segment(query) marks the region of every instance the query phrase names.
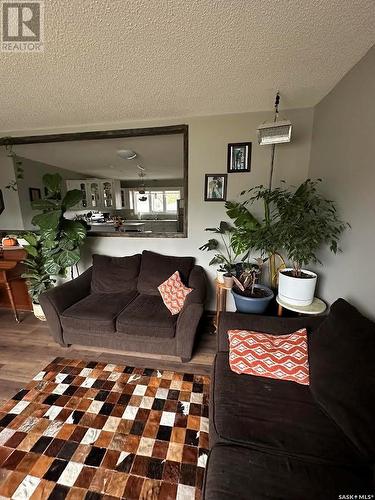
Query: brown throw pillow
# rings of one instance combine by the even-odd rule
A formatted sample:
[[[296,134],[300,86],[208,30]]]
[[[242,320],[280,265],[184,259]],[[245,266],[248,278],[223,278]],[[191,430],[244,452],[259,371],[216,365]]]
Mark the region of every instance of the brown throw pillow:
[[[94,254],[93,257],[93,268],[91,286],[91,291],[95,293],[112,293],[133,291],[137,289],[137,283],[139,272],[141,259],[141,255],[137,254],[132,256],[118,257],[114,257]]]

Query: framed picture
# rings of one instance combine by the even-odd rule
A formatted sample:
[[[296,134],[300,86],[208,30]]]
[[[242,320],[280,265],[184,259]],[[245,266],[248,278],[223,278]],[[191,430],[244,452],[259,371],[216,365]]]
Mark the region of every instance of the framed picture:
[[[227,173],[235,173],[250,172],[251,162],[251,158],[252,142],[244,142],[242,143],[234,143],[228,144],[227,163]]]
[[[226,201],[227,191],[227,174],[205,174],[205,184],[204,201]]]
[[[29,197],[31,202],[34,201],[41,199],[41,190],[38,188],[29,188]]]

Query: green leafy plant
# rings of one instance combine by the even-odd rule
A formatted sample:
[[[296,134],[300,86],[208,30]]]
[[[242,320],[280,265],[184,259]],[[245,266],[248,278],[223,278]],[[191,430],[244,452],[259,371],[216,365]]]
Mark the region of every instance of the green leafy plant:
[[[52,275],[60,275],[65,276],[67,268],[75,265],[80,259],[80,249],[86,237],[87,229],[87,224],[82,220],[72,220],[65,218],[64,214],[69,209],[75,206],[82,198],[82,193],[78,190],[69,190],[62,198],[62,177],[58,174],[46,174],[43,178],[43,182],[47,190],[47,195],[44,199],[38,200],[32,202],[32,208],[36,210],[43,210],[40,214],[35,215],[32,220],[33,225],[39,226],[39,231],[41,238],[41,243],[46,260],[44,265],[46,272]]]
[[[47,257],[45,253],[41,236],[35,233],[30,232],[21,236],[28,242],[28,245],[23,245],[29,256],[22,262],[25,264],[26,272],[21,276],[26,279],[27,287],[33,303],[38,303],[38,298],[40,294],[53,287],[55,281],[46,270],[45,264],[46,264]]]
[[[222,220],[217,228],[207,228],[204,230],[220,235],[220,242],[215,238],[209,239],[208,242],[198,248],[203,251],[218,251],[216,253],[209,263],[209,265],[219,265],[219,271],[224,271],[231,273],[234,269],[236,261],[242,252],[237,252],[237,247],[233,245],[234,227]]]
[[[235,227],[232,238],[232,243],[234,251],[248,255],[252,252],[259,254],[264,262],[269,261],[270,265],[270,270],[271,286],[275,286],[277,277],[278,269],[284,265],[284,261],[280,253],[280,249],[282,246],[282,241],[279,230],[280,219],[277,207],[277,202],[282,190],[278,188],[271,190],[261,185],[241,192],[241,196],[249,195],[243,202],[236,202],[230,201],[226,202],[227,216],[232,219]],[[253,205],[261,202],[263,209],[263,216],[256,217],[252,212]],[[276,259],[280,261],[280,267],[276,269]]]
[[[351,225],[339,219],[335,204],[332,200],[326,199],[318,190],[321,179],[314,180],[308,179],[293,191],[289,189],[280,189],[276,202],[279,220],[277,231],[288,258],[293,264],[293,277],[301,277],[301,268],[312,263],[322,263],[316,254],[326,244],[334,254],[340,251],[338,244],[342,232]]]
[[[80,249],[86,237],[87,225],[84,221],[66,219],[64,215],[66,211],[76,205],[82,198],[82,193],[78,190],[70,190],[62,197],[62,177],[58,174],[47,174],[42,178],[47,191],[46,198],[32,202],[32,208],[42,212],[33,217],[32,223],[40,228],[37,232],[31,232],[22,236],[29,244],[24,246],[29,256],[24,261],[26,268],[24,275],[27,281],[29,292],[34,303],[38,303],[38,298],[41,293],[52,287],[55,282],[54,276],[65,276],[67,268],[76,265],[80,259]]]
[[[264,260],[260,258],[256,258],[254,263],[246,262],[242,263],[242,268],[240,273],[237,278],[236,276],[233,277],[235,286],[242,295],[249,296],[254,296],[255,285],[258,283],[262,270]]]

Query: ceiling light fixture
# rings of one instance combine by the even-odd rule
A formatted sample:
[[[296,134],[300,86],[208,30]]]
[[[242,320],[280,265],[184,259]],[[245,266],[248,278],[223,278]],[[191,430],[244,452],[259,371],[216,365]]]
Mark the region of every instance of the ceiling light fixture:
[[[278,121],[280,98],[280,92],[277,90],[274,107],[275,109],[274,122],[264,123],[257,128],[258,142],[259,145],[272,145],[271,164],[269,183],[269,188],[271,191],[272,185],[272,181],[274,169],[275,149],[277,144],[288,143],[291,141],[292,124],[289,120]]]
[[[127,160],[132,160],[136,158],[137,157],[137,153],[135,151],[128,149],[117,150],[117,155],[121,158]]]

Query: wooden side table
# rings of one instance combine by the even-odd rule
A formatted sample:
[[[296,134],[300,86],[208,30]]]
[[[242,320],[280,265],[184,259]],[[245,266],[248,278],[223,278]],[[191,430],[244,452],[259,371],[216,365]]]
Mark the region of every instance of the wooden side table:
[[[316,297],[315,296],[311,305],[305,306],[299,306],[288,304],[282,300],[277,295],[276,300],[278,304],[278,317],[282,316],[283,308],[291,311],[296,312],[302,315],[319,315],[324,313],[327,308],[327,306],[324,301]]]
[[[216,329],[217,330],[219,322],[220,314],[222,311],[226,311],[227,293],[228,290],[231,290],[231,287],[227,287],[216,279],[215,281],[216,293],[216,313],[214,321],[214,325]]]

